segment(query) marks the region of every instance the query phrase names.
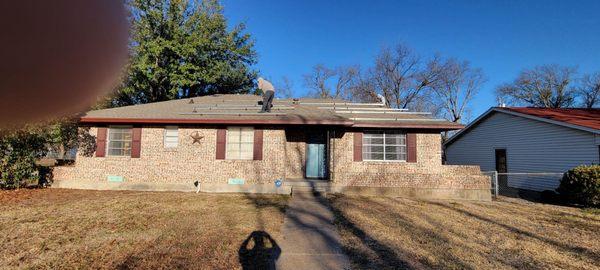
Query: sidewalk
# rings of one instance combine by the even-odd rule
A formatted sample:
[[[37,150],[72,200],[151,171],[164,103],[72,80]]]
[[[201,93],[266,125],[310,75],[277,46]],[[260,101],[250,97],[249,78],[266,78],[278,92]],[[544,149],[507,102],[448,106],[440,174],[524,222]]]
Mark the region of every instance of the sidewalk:
[[[282,230],[283,240],[279,243],[282,250],[281,256],[277,262],[277,269],[349,269],[349,261],[346,255],[341,251],[340,237],[333,224],[334,216],[329,208],[326,199],[308,192],[294,194],[287,210]]]

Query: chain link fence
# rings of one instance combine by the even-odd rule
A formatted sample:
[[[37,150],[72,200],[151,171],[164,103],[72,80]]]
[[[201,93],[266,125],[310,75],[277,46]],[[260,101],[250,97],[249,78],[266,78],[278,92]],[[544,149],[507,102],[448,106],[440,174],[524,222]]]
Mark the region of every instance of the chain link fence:
[[[508,173],[499,173],[496,171],[485,171],[481,173],[490,177],[490,189],[493,196],[495,199],[499,196],[518,197],[525,197],[530,198],[539,196],[541,192],[548,190],[553,191],[559,186],[563,173],[547,172],[538,172],[532,173],[528,172]]]

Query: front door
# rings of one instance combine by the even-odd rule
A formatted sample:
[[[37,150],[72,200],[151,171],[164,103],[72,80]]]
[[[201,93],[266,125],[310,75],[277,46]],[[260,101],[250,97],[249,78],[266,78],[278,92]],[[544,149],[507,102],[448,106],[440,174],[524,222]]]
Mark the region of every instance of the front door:
[[[306,178],[310,178],[325,179],[327,176],[327,149],[326,136],[322,133],[317,134],[309,134],[306,150],[306,167],[305,174]]]
[[[506,173],[508,172],[507,167],[507,160],[506,149],[495,149],[495,163],[496,171],[501,174],[498,177],[499,186],[503,187],[507,187],[508,186]]]

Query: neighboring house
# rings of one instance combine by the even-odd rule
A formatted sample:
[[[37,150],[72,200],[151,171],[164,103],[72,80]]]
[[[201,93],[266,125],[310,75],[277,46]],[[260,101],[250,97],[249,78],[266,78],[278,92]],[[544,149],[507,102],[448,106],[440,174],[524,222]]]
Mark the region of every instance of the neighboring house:
[[[479,165],[483,171],[495,171],[513,173],[540,173],[527,175],[515,174],[502,177],[509,187],[536,191],[553,190],[557,188],[561,178],[559,174],[579,165],[586,164],[598,164],[600,157],[600,109],[562,109],[540,108],[506,107],[495,107],[490,109],[452,137],[444,144],[447,163],[452,164]],[[557,173],[553,175],[549,174],[544,177],[543,173]]]
[[[387,108],[380,103],[350,103],[344,100],[324,99],[295,99],[275,100],[272,113],[258,113],[260,97],[251,95],[216,95],[92,111],[81,116],[80,123],[82,129],[87,129],[96,142],[90,152],[89,145],[81,145],[74,165],[54,168],[55,187],[102,189],[130,189],[195,191],[195,182],[201,192],[265,192],[288,193],[292,190],[288,184],[299,182],[325,185],[330,192],[338,192],[434,198],[490,199],[489,179],[482,175],[477,166],[444,166],[441,162],[441,132],[462,128],[459,124],[432,118],[427,114]],[[306,178],[324,180],[306,182]]]

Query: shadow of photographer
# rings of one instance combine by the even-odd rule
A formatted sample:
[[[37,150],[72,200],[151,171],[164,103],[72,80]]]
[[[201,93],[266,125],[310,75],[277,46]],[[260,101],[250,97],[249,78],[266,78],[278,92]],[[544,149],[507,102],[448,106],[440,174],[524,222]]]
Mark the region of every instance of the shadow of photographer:
[[[281,249],[276,242],[269,234],[263,231],[253,231],[241,245],[238,252],[240,263],[243,269],[276,269],[275,263],[281,254]]]

